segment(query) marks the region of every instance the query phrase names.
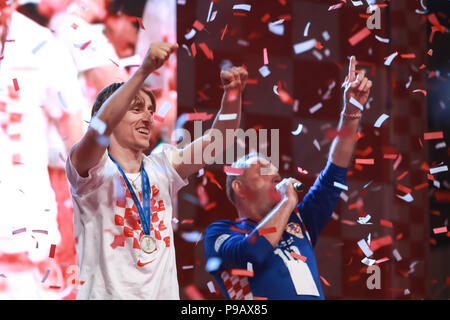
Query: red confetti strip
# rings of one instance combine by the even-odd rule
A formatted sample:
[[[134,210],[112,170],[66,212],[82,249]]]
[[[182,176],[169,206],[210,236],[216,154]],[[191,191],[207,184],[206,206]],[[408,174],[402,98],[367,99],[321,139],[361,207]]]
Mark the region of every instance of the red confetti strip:
[[[380,259],[379,259],[375,261],[375,264],[379,264],[383,262],[385,262],[391,260],[387,257],[385,257]]]
[[[428,186],[428,182],[424,182],[424,183],[418,185],[414,187],[414,190],[419,190]]]
[[[240,176],[244,174],[244,169],[236,168],[234,168],[230,166],[224,166],[224,172],[231,175],[238,175]]]
[[[206,43],[203,42],[199,44],[200,49],[204,52],[205,55],[208,59],[213,60],[214,58],[213,53],[206,44]]]
[[[443,131],[438,131],[440,132],[432,132],[424,133],[424,140],[430,140],[439,139],[443,139]]]
[[[54,244],[52,244],[50,248],[49,258],[50,256],[50,258],[54,258],[55,253],[56,249],[56,245]]]
[[[141,29],[144,30],[145,30],[145,28],[143,24],[142,19],[141,17],[137,17],[137,20],[139,24]]]
[[[38,233],[47,234],[48,236],[48,231],[46,230],[32,230],[33,233]]]
[[[383,157],[385,159],[395,159],[397,158],[397,154],[384,154]]]
[[[270,19],[270,14],[266,13],[261,19],[262,22],[265,23]]]
[[[253,300],[268,300],[268,298],[266,297],[255,297],[257,296],[253,297]]]
[[[19,91],[20,89],[18,82],[16,78],[14,78],[13,81],[13,83],[15,91]]]
[[[181,221],[181,224],[191,224],[195,221],[192,219],[185,219]]]
[[[434,235],[435,234],[439,234],[448,232],[447,231],[447,226],[442,226],[444,227],[433,228]]]
[[[320,276],[321,279],[325,285],[330,287],[332,285],[322,276]]]
[[[412,59],[416,58],[416,55],[414,53],[411,53],[407,54],[401,54],[400,57],[406,59]]]
[[[231,231],[235,231],[235,232],[247,234],[249,232],[246,230],[240,229],[236,227],[232,226],[231,226],[229,230]]]
[[[197,20],[193,23],[193,27],[199,31],[202,31],[204,29],[204,25],[202,23]]]
[[[387,227],[392,228],[393,226],[392,222],[388,221],[389,220],[380,219],[380,225]]]
[[[396,178],[397,182],[398,181],[405,177],[408,173],[408,171],[405,171],[405,172],[401,174],[401,175]]]
[[[255,272],[244,269],[231,269],[230,275],[242,276],[253,277]]]
[[[213,114],[208,114],[205,112],[202,112],[198,113],[188,113],[187,115],[188,121],[193,121],[198,120],[205,121],[210,120],[213,116]]]
[[[374,164],[374,160],[373,158],[371,159],[364,159],[359,158],[355,159],[355,161],[356,164],[361,164],[372,165]]]
[[[335,10],[341,8],[343,5],[343,3],[338,3],[338,4],[330,6],[328,9],[328,11]]]
[[[258,230],[258,234],[262,236],[262,235],[267,234],[273,233],[276,232],[276,227],[271,227],[267,228],[263,228]]]
[[[371,33],[369,29],[366,27],[364,28],[348,39],[349,43],[353,46],[354,46],[361,41],[367,37]]]
[[[389,235],[387,235],[387,236],[376,239],[372,239],[372,240],[369,247],[372,251],[375,251],[381,247],[386,246],[392,244],[392,237]]]
[[[222,41],[224,37],[227,32],[228,25],[227,24],[223,30],[221,37],[221,39]]]
[[[433,54],[433,49],[431,49],[426,53],[430,56],[434,55]]]
[[[80,49],[80,50],[84,50],[90,45],[92,41],[90,40],[88,41],[81,46]]]
[[[195,57],[197,53],[197,51],[195,43],[193,42],[191,45],[191,49],[193,57]]]
[[[411,193],[412,190],[411,189],[399,184],[397,185],[397,189],[407,194]]]
[[[264,65],[268,65],[269,63],[268,57],[267,48],[264,48],[263,51],[263,55]]]
[[[206,212],[207,211],[208,211],[216,207],[217,205],[217,203],[215,202],[213,202],[209,204],[204,208]]]
[[[296,259],[300,260],[304,262],[306,262],[307,258],[307,257],[300,255],[294,252],[290,252],[290,255]]]
[[[419,92],[423,94],[425,95],[423,96],[427,96],[427,91],[422,89],[417,89],[412,91],[414,92],[412,93],[416,93]]]

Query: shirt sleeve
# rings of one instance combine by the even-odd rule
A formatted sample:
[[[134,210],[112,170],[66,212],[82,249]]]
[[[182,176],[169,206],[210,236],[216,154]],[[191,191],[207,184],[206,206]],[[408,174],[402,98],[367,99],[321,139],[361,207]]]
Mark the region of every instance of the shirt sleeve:
[[[326,166],[322,171],[311,188],[309,190],[301,203],[296,206],[305,224],[311,239],[312,245],[315,246],[319,235],[322,230],[328,222],[334,209],[336,206],[342,189],[334,186],[334,182],[337,182],[345,186],[346,182],[347,168],[340,167],[328,161]]]
[[[71,155],[74,149],[73,148],[67,158],[66,165],[66,174],[73,194],[80,197],[86,195],[95,190],[104,182],[105,172],[108,156],[106,150],[98,163],[88,171],[88,176],[84,177],[80,176],[76,169],[73,166],[71,159]]]
[[[236,268],[241,269],[246,269],[248,261],[255,266],[263,264],[267,257],[272,254],[274,249],[265,237],[259,235],[255,230],[248,235],[230,230],[233,224],[229,221],[217,221],[209,226],[205,232],[204,244],[205,256],[207,260],[214,257],[220,258],[221,262],[219,269],[214,271],[224,270]]]

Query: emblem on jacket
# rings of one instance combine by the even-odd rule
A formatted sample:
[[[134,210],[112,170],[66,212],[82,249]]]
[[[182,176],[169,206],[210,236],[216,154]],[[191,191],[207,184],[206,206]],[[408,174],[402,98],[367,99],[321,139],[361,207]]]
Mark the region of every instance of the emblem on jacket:
[[[302,230],[299,224],[293,222],[289,222],[291,223],[288,223],[285,229],[285,231],[301,239],[305,238],[304,237],[302,231]]]

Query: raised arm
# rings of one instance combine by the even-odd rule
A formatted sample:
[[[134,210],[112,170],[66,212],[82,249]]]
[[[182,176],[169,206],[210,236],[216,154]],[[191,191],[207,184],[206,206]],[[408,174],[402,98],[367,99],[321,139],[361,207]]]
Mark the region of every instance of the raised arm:
[[[221,72],[221,79],[224,90],[221,106],[212,126],[203,136],[197,139],[179,151],[172,160],[173,165],[175,169],[182,178],[186,178],[197,172],[206,165],[206,159],[204,157],[204,150],[219,137],[223,138],[221,146],[224,148],[220,152],[228,148],[226,134],[226,129],[237,129],[240,123],[242,104],[242,94],[245,88],[246,82],[248,75],[247,71],[241,67],[234,67]],[[221,120],[221,115],[235,115],[235,118],[231,120]],[[194,161],[200,158],[201,161]],[[213,156],[218,156],[219,152]]]
[[[80,141],[73,148],[71,155],[71,160],[74,167],[81,176],[86,178],[88,171],[98,163],[106,150],[106,146],[102,144],[97,143],[96,139],[101,136],[109,137],[114,129],[126,113],[131,102],[141,88],[149,74],[160,67],[178,47],[178,45],[158,42],[152,44],[142,64],[136,72],[113,94],[107,99],[98,112],[93,122],[104,124],[104,132],[99,132],[97,127],[91,124],[87,131]]]
[[[341,114],[338,129],[340,133],[333,141],[330,148],[329,159],[332,163],[338,166],[347,168],[351,161],[356,143],[354,137],[359,128],[360,119],[362,115],[362,110],[356,106],[354,100],[362,106],[364,106],[368,99],[372,85],[372,81],[365,77],[365,71],[356,71],[356,58],[352,55],[349,65],[349,72],[345,84],[343,112]],[[360,74],[356,77],[356,73]]]

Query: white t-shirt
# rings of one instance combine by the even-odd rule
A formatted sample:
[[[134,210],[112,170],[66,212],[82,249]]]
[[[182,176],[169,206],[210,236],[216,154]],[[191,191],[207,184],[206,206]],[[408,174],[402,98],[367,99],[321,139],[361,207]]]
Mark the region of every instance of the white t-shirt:
[[[56,120],[66,112],[71,113],[77,112],[80,107],[78,103],[79,87],[77,92],[76,72],[70,55],[48,30],[15,11],[12,15],[8,36],[4,51],[4,57],[0,62],[0,218],[0,252],[14,253],[27,252],[32,261],[48,259],[50,246],[59,244],[60,238],[56,218],[56,207],[55,196],[50,183],[48,171],[48,155],[49,145],[47,133],[49,117]],[[17,79],[18,90],[15,89],[13,79]]]
[[[157,250],[149,254],[140,249],[139,242],[142,232],[138,212],[119,171],[106,152],[97,165],[89,170],[88,177],[81,177],[73,167],[69,157],[67,163],[66,171],[70,183],[74,207],[74,230],[78,260],[80,285],[78,287],[77,299],[140,299],[150,300],[157,299],[174,300],[179,299],[179,294],[172,224],[172,204],[171,199],[188,181],[180,177],[169,161],[170,153],[175,147],[166,144],[160,152],[144,156],[143,163],[149,178],[152,190],[151,211],[151,236],[156,240]],[[129,180],[135,182],[139,196],[142,197],[140,176],[128,174]]]

